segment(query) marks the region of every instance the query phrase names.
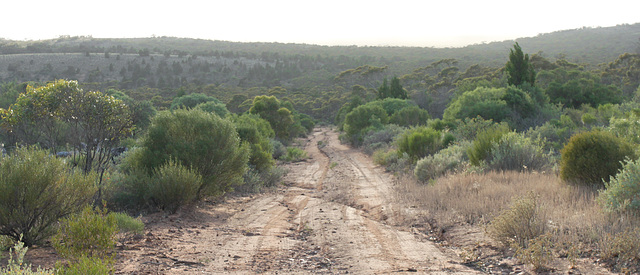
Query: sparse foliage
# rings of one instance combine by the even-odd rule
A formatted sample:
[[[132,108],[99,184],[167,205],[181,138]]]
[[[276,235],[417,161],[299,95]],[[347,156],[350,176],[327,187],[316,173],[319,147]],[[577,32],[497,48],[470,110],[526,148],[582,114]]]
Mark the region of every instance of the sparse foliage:
[[[0,234],[9,236],[17,242],[22,237],[22,241],[28,246],[41,243],[54,233],[54,225],[58,220],[78,211],[91,200],[95,192],[95,178],[93,174],[85,175],[79,172],[69,171],[68,165],[63,160],[51,155],[46,151],[31,147],[18,148],[11,156],[1,156],[0,161]]]

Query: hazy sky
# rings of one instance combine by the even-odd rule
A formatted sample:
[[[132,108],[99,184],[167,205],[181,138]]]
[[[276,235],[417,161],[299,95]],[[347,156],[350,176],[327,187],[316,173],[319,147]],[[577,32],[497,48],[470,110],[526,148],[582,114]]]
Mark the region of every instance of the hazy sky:
[[[199,1],[193,0],[171,1],[111,0],[105,1],[67,0],[5,0],[1,5],[3,13],[0,17],[0,38],[19,40],[32,40],[56,38],[62,35],[91,35],[97,38],[113,38],[163,36],[184,37],[247,42],[276,42],[330,45],[409,46],[425,46],[446,47],[527,37],[549,32],[584,27],[605,27],[640,22],[640,0],[581,1],[549,0],[520,1],[514,0],[460,0],[420,1],[396,0],[392,1],[358,0],[251,0]]]

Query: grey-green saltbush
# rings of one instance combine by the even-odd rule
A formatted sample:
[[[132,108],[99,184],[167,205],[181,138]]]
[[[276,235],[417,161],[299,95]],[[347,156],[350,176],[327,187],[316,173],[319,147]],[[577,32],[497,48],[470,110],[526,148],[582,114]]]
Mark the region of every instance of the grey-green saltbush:
[[[598,199],[601,206],[608,212],[617,212],[630,213],[636,215],[640,214],[640,160],[626,160],[620,172],[614,177],[612,177],[609,183],[605,184],[606,188],[605,190],[601,190]]]
[[[519,133],[510,132],[503,135],[498,142],[493,143],[488,160],[488,168],[494,170],[503,171],[507,170],[520,171],[542,171],[546,170],[552,166],[553,159],[549,152],[544,152],[543,145],[539,142],[533,140]]]
[[[466,161],[466,155],[465,153],[466,149],[470,144],[466,142],[463,144],[454,144],[434,154],[423,158],[418,161],[414,170],[414,174],[419,181],[424,182],[437,178],[460,167],[463,162]]]

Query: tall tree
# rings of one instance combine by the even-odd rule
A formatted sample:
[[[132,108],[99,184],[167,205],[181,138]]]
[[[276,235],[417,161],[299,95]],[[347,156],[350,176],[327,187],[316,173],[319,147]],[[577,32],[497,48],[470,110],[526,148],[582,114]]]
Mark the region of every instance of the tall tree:
[[[110,149],[117,147],[121,139],[130,136],[134,128],[130,110],[126,104],[112,96],[95,91],[84,91],[79,85],[77,81],[59,80],[42,87],[35,88],[31,86],[27,86],[26,92],[21,94],[9,110],[1,110],[0,115],[3,126],[7,127],[12,130],[18,129],[25,126],[30,129],[29,134],[51,137],[63,134],[67,136],[66,142],[79,154],[74,154],[73,160],[86,174],[93,170],[100,174],[99,183],[101,183],[103,173],[110,163],[114,152]],[[54,138],[46,138],[48,148],[55,151],[57,145]]]
[[[505,64],[505,69],[508,75],[508,85],[520,86],[526,82],[533,86],[535,81],[535,73],[534,69],[532,65],[529,61],[529,54],[524,54],[518,43],[516,42],[513,49],[510,50],[509,61]]]
[[[388,82],[386,78],[383,80],[383,84],[378,88],[378,99],[392,98],[407,99],[408,97],[406,92],[402,86],[398,77],[393,77],[390,84]]]

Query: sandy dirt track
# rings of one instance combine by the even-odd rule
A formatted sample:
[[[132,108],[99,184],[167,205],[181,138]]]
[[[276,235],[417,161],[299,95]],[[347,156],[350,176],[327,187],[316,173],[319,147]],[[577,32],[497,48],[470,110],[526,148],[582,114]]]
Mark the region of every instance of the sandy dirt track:
[[[310,159],[288,165],[289,172],[285,179],[285,186],[275,191],[248,197],[227,198],[226,202],[205,204],[192,211],[185,211],[169,216],[158,214],[148,218],[147,233],[141,238],[127,240],[119,246],[118,274],[216,274],[239,273],[297,274],[314,273],[339,274],[386,274],[393,273],[466,274],[478,272],[460,264],[457,257],[440,249],[417,230],[402,225],[408,210],[392,202],[393,178],[374,165],[366,155],[339,143],[337,132],[327,128],[319,128],[307,139],[305,148]]]

